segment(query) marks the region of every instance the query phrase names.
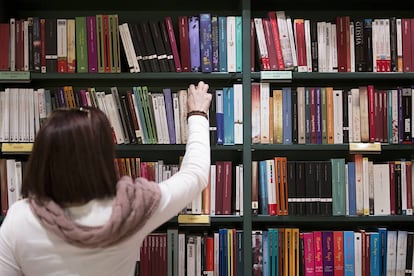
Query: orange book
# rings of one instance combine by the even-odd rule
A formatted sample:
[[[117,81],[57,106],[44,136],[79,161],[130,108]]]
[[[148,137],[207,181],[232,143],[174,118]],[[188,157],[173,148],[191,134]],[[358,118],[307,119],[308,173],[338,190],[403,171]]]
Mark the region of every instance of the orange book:
[[[299,275],[299,270],[300,256],[299,251],[300,253],[299,242],[300,236],[299,232],[299,228],[292,228],[291,231],[291,242],[290,261],[290,271],[289,275]]]
[[[344,274],[344,258],[343,235],[343,231],[334,231],[333,234],[333,239],[334,245],[333,243],[334,257],[334,275],[337,276],[343,276]]]
[[[333,87],[326,87],[326,101],[327,117],[326,122],[327,136],[327,140],[328,144],[334,144],[334,129],[333,100]]]
[[[202,214],[207,215],[211,214],[210,213],[210,189],[211,179],[209,176],[208,180],[208,184],[206,188],[202,191]],[[210,171],[209,174],[210,176]]]
[[[293,246],[292,241],[292,228],[285,228],[284,244],[281,246],[284,246],[284,260],[282,264],[284,268],[283,274],[280,274],[286,276],[292,275],[296,275],[290,273],[291,269],[292,257]]]
[[[275,174],[276,192],[278,204],[278,215],[288,215],[288,206],[287,208],[288,202],[288,194],[287,171],[287,158],[285,157],[276,157],[274,158],[275,162]]]
[[[356,211],[357,215],[362,215],[364,214],[363,201],[363,193],[364,189],[363,184],[363,158],[362,154],[357,154],[353,155],[353,160],[355,163],[355,175],[356,195]]]
[[[273,140],[275,144],[282,144],[283,142],[283,98],[282,89],[276,89],[274,90],[273,91],[273,110],[274,118],[273,125],[274,123],[273,130]]]

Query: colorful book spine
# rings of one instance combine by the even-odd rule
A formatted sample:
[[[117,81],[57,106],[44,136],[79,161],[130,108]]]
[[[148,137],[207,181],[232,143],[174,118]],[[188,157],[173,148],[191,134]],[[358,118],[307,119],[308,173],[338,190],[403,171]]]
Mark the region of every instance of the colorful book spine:
[[[242,27],[242,18],[241,16],[237,16],[235,17],[236,25],[236,33],[235,31],[236,37],[235,43],[236,47],[236,72],[242,72],[242,59],[243,61],[242,52]]]
[[[305,262],[304,265],[304,275],[309,276],[310,276],[314,275],[315,269],[315,260],[313,234],[312,232],[304,232],[303,235],[304,243],[303,241],[304,247],[304,255],[303,257]]]
[[[98,72],[97,40],[96,21],[96,17],[94,16],[87,16],[87,36],[88,58],[88,72],[91,73]]]
[[[323,275],[325,276],[334,275],[334,249],[333,236],[333,232],[331,231],[322,231],[322,247],[323,267]]]
[[[188,21],[189,33],[190,53],[190,57],[191,71],[194,72],[200,72],[201,70],[200,49],[200,20],[199,16],[191,16]]]
[[[345,187],[345,158],[331,158],[332,166],[332,204],[333,202],[332,209],[332,215],[345,215],[345,201],[346,195],[345,197],[346,192]]]
[[[292,95],[291,87],[283,87],[282,90],[282,97],[283,119],[283,144],[291,144],[293,143],[292,138]]]
[[[79,16],[75,18],[76,33],[76,60],[77,72],[80,73],[87,73],[88,71],[88,58],[87,35],[87,30],[86,17],[82,16]]]
[[[218,44],[219,52],[219,71],[222,72],[227,72],[227,18],[224,16],[219,16],[218,19],[219,42]]]
[[[215,91],[216,114],[216,119],[217,129],[216,131],[217,135],[217,139],[216,143],[219,145],[224,143],[224,94],[222,89],[220,89]]]
[[[259,206],[260,214],[263,215],[267,215],[269,214],[268,207],[268,196],[267,177],[266,178],[267,172],[266,162],[267,161],[263,160],[259,162]]]
[[[343,235],[344,261],[344,276],[351,276],[355,275],[354,251],[354,232],[352,231],[345,231],[344,230]]]
[[[211,23],[212,35],[211,39],[212,43],[212,71],[215,72],[219,72],[219,35],[218,16],[214,14],[211,18]]]
[[[324,275],[323,255],[323,253],[322,246],[323,248],[322,239],[322,232],[320,231],[315,231],[313,232],[314,246],[315,266],[314,275],[316,276],[320,276]]]
[[[228,145],[233,145],[234,143],[234,88],[232,87],[224,87],[223,90],[223,103],[224,125],[224,139],[223,144]]]
[[[201,13],[199,19],[200,17],[200,23],[199,21],[200,27],[200,42],[201,62],[201,71],[204,72],[212,72],[212,21],[211,14],[207,13]]]
[[[166,17],[165,20],[168,33],[169,39],[170,44],[173,55],[174,62],[175,66],[176,72],[180,72],[182,71],[181,62],[178,50],[177,43],[172,22],[171,17]]]

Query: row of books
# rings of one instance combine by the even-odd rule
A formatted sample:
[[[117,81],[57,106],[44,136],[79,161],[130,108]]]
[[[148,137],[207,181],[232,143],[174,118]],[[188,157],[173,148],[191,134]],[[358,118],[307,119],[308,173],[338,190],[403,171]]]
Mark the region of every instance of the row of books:
[[[207,13],[201,13],[196,15],[178,17],[178,22],[175,26],[171,17],[122,23],[119,22],[118,14],[101,14],[85,16],[77,16],[73,18],[52,18],[30,17],[22,19],[12,18],[6,23],[0,23],[0,36],[5,40],[0,47],[0,71],[20,71],[74,73],[118,73],[122,71],[131,72],[242,72],[242,26],[241,16],[220,16]]]
[[[401,18],[396,16],[377,18],[364,17],[352,18],[347,15],[337,16],[332,19],[322,20],[318,19],[296,18],[286,14],[282,9],[277,11],[269,11],[267,17],[255,17],[251,20],[252,60],[252,72],[256,63],[261,70],[290,70],[303,72],[414,72],[414,61],[412,53],[412,30],[414,26],[414,18]]]
[[[33,142],[37,132],[48,115],[56,108],[72,108],[90,106],[96,107],[104,111],[112,125],[116,144],[185,144],[187,140],[187,89],[181,89],[174,91],[170,88],[165,88],[161,91],[152,91],[146,86],[137,86],[125,89],[119,89],[113,86],[106,91],[98,91],[93,87],[85,89],[75,89],[71,86],[63,86],[55,89],[35,88],[6,88],[0,92],[0,142]],[[210,117],[211,125],[212,142],[219,144],[242,144],[242,84],[235,84],[215,91],[214,104],[212,104]]]
[[[413,215],[413,168],[411,160],[395,160],[376,163],[361,154],[355,154],[347,163],[344,158],[335,158],[324,161],[292,161],[280,156],[264,160],[252,162],[252,210],[254,214],[269,215],[330,216],[368,216]]]
[[[413,270],[414,232],[398,229],[379,228],[370,230],[365,229],[353,230],[324,230],[304,231],[297,228],[290,228],[269,228],[261,230],[255,230],[251,231],[252,247],[252,263],[251,274],[255,276],[270,275],[366,275],[411,275]],[[163,233],[154,233],[146,237],[140,249],[140,257],[138,263],[139,275],[228,275],[245,275],[242,259],[244,250],[243,243],[243,231],[232,228],[221,228],[210,233],[194,233],[181,231],[177,229],[168,229]]]
[[[263,230],[256,230],[252,231],[253,275],[258,276],[270,275],[274,276],[281,275],[380,275],[413,275],[413,252],[414,232],[403,230],[392,230],[385,228],[380,228],[373,230],[367,230],[363,229],[355,231],[327,230],[301,231],[297,228],[270,228]]]
[[[251,98],[252,106],[252,143],[271,144],[335,144],[369,142],[376,142],[392,144],[412,144],[414,140],[413,117],[413,99],[412,87],[400,86],[386,89],[377,87],[373,85],[365,85],[347,89],[328,86],[324,87],[319,86],[311,87],[304,86],[296,87],[277,87],[265,82],[253,82]]]

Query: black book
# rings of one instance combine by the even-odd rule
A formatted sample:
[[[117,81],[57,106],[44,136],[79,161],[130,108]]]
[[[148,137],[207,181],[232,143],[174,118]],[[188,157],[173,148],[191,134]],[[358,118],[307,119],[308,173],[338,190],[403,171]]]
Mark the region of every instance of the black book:
[[[134,47],[135,52],[141,72],[151,72],[148,56],[146,52],[145,45],[138,23],[131,23],[133,24],[129,24],[131,36]]]
[[[123,112],[123,115],[125,119],[125,123],[128,137],[131,144],[134,144],[139,143],[135,134],[135,130],[131,111],[129,106],[128,99],[126,93],[121,93],[120,96],[121,111]]]
[[[343,143],[349,143],[349,125],[348,106],[348,91],[344,91],[342,94],[343,98],[343,115]]]
[[[354,21],[354,37],[355,59],[355,71],[358,72],[364,72],[367,70],[366,65],[365,52],[366,52],[365,48],[364,27],[364,20],[362,19],[357,19],[355,20]]]
[[[166,72],[170,71],[167,57],[167,53],[165,48],[164,43],[161,32],[160,27],[158,20],[151,20],[150,22],[149,20],[149,25],[154,45],[160,67],[161,72]]]
[[[292,87],[291,92],[291,104],[292,120],[291,125],[292,123],[292,143],[294,144],[298,144],[298,111],[297,96],[297,92],[296,87]]]
[[[150,72],[159,72],[161,71],[157,53],[155,47],[152,37],[150,26],[149,22],[145,21],[143,21],[139,23],[140,29],[144,43],[145,47],[145,54],[144,59],[149,61],[150,68]]]
[[[40,72],[41,70],[41,36],[40,25],[40,21],[39,17],[33,17],[33,36],[32,34],[33,40],[32,44],[33,50],[33,71],[36,72]]]
[[[217,140],[217,132],[216,113],[216,105],[215,94],[212,95],[212,100],[210,105],[209,112],[210,131],[210,141],[212,142],[216,142]]]
[[[306,204],[306,213],[304,214],[312,216],[316,215],[316,202],[312,200],[317,197],[316,180],[316,161],[305,162],[305,187],[306,201],[305,206]]]
[[[366,71],[368,72],[372,72],[373,70],[373,58],[372,39],[372,20],[371,18],[368,18],[364,19],[364,47],[365,51],[364,53],[366,65]]]
[[[296,175],[296,197],[298,200],[296,204],[296,215],[303,216],[307,215],[306,214],[306,206],[304,201],[306,198],[306,169],[305,167],[306,161],[296,161],[296,165],[295,169]]]
[[[121,100],[117,87],[111,87],[111,92],[114,99],[115,104],[119,115],[119,117],[121,120],[121,125],[124,135],[124,142],[125,144],[129,144],[130,142],[130,136],[128,131],[127,120],[127,119],[124,112],[123,112],[121,104]]]
[[[391,17],[390,20],[390,54],[391,64],[390,71],[393,72],[398,72],[398,64],[397,45],[397,28],[396,17]]]
[[[57,72],[57,20],[53,18],[47,18],[49,19],[45,19],[45,35],[46,33],[45,42],[45,47],[46,67],[46,71],[44,72],[50,73]]]
[[[312,72],[318,72],[318,40],[317,25],[317,21],[315,20],[311,20],[311,52],[312,68]]]
[[[288,186],[289,184],[288,193],[288,199],[295,199],[297,198],[296,184],[296,162],[294,161],[287,161],[287,166]],[[294,201],[290,201],[288,200],[288,206],[289,214],[287,214],[291,216],[293,215],[297,215],[296,207],[297,203]]]
[[[330,161],[323,161],[322,164],[322,175],[321,182],[319,186],[319,197],[321,198],[320,209],[320,214],[326,216],[332,216],[332,166]]]
[[[161,34],[165,49],[167,55],[167,59],[169,67],[169,72],[176,72],[176,71],[173,54],[171,46],[167,28],[166,23],[163,19],[159,23]]]

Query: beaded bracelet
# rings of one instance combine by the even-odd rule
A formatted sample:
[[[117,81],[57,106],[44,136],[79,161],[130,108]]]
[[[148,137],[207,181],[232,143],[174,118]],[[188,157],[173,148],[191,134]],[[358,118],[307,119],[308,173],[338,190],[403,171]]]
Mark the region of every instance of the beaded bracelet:
[[[207,120],[208,118],[208,116],[206,112],[202,111],[193,110],[193,111],[188,112],[187,115],[187,120],[190,116],[195,115],[199,115],[204,116]]]

